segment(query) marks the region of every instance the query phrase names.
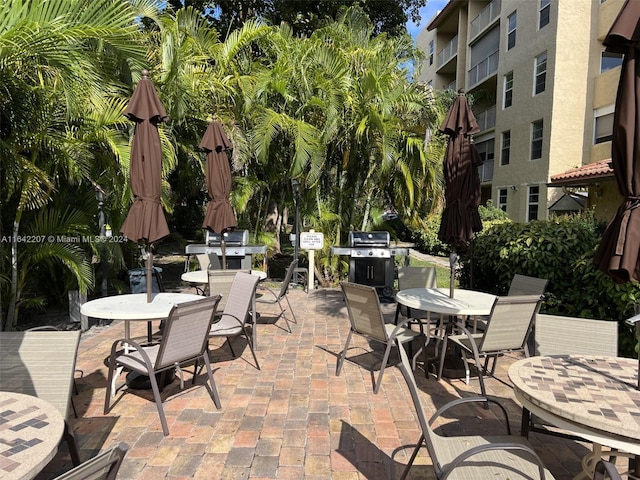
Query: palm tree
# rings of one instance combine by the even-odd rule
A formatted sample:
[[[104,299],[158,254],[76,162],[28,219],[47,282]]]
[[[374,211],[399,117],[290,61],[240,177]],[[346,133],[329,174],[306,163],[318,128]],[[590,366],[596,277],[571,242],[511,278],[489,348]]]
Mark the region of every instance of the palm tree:
[[[8,328],[15,328],[21,292],[19,242],[28,228],[21,226],[25,213],[44,207],[64,187],[81,185],[95,171],[93,150],[82,138],[90,128],[100,128],[86,122],[83,114],[111,103],[108,98],[116,98],[123,93],[124,78],[130,76],[129,67],[142,65],[145,50],[140,45],[135,21],[140,11],[151,12],[151,0],[128,2],[112,0],[8,0],[0,4],[0,79],[3,86],[0,96],[0,175],[4,180],[0,201],[5,216],[0,227],[0,236],[4,235],[4,222],[10,222],[10,254],[3,248],[3,263],[10,266],[10,283],[6,321],[0,323]],[[75,265],[61,248],[49,248],[49,258],[66,265],[66,269],[76,280],[80,289],[85,291],[91,283],[90,269],[75,255]]]

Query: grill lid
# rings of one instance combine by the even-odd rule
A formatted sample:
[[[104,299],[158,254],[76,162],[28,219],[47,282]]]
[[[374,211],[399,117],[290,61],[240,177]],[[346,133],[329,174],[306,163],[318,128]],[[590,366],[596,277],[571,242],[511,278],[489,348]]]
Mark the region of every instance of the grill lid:
[[[349,232],[349,245],[352,247],[383,247],[385,248],[390,246],[390,234],[386,231],[375,231],[371,232]]]
[[[249,237],[249,230],[233,230],[224,234],[225,242],[226,246],[241,246],[248,245]],[[206,244],[209,246],[220,246],[221,241],[219,233],[214,233],[207,231],[207,235]]]

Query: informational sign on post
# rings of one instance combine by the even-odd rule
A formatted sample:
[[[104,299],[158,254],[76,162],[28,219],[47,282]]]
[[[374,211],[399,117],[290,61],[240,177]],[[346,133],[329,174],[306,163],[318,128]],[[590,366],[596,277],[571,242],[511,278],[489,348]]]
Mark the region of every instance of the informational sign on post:
[[[323,233],[319,232],[300,232],[300,248],[307,250],[319,250],[323,248],[324,244],[324,238]]]
[[[313,291],[315,287],[315,281],[314,277],[315,269],[315,250],[319,250],[323,248],[324,244],[324,238],[323,233],[311,230],[310,232],[300,232],[300,248],[308,251],[308,260],[309,264],[308,269],[308,287],[307,292]]]

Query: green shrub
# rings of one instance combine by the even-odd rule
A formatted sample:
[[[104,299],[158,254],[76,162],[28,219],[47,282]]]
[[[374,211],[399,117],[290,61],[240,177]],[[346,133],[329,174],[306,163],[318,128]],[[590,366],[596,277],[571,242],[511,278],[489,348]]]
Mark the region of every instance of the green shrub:
[[[617,284],[597,269],[592,260],[601,238],[604,224],[595,220],[590,213],[576,216],[564,216],[545,221],[533,221],[526,224],[516,223],[495,223],[478,234],[470,249],[464,253],[460,277],[461,286],[500,295],[505,295],[512,278],[516,273],[549,279],[548,285],[541,311],[551,314],[615,320],[621,325],[620,352],[626,356],[634,356],[635,336],[623,320],[634,315],[640,295],[640,287],[635,284]]]
[[[449,246],[441,242],[438,238],[438,233],[440,225],[440,216],[433,215],[424,220],[425,228],[419,231],[413,232],[412,239],[415,244],[415,248],[421,252],[424,253],[436,256],[444,256],[449,254]]]

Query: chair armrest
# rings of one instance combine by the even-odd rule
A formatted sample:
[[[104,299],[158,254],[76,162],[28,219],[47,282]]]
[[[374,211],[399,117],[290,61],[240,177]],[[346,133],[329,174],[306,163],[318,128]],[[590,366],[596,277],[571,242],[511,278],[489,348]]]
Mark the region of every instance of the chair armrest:
[[[539,457],[533,449],[527,445],[516,443],[497,443],[493,444],[481,445],[472,448],[464,452],[454,459],[447,467],[448,467],[441,480],[445,480],[454,469],[467,459],[473,456],[483,452],[495,450],[519,450],[530,454],[532,458],[535,462],[538,468],[540,480],[545,480],[544,465]]]
[[[621,480],[621,476],[612,463],[603,460],[599,460],[595,467],[594,475],[593,480],[604,480],[609,477],[612,480]]]
[[[398,335],[400,331],[406,328],[405,325],[408,323],[412,323],[412,319],[410,318],[406,318],[398,323],[392,332],[390,336],[390,340],[394,339]],[[423,326],[421,322],[420,324],[420,331],[423,335],[424,333]]]
[[[239,326],[243,327],[245,322],[240,320],[237,316],[227,313],[221,312],[221,315],[218,317],[216,319],[213,323],[212,321],[211,327],[215,326],[217,324],[221,321],[223,317],[227,317],[232,319],[238,322]]]
[[[452,400],[454,401],[449,402],[438,409],[429,420],[429,424],[430,426],[445,412],[451,408],[466,403],[491,403],[497,405],[503,413],[505,418],[505,422],[507,427],[507,432],[510,436],[511,434],[510,424],[507,410],[498,400],[491,397],[482,397],[468,397]]]
[[[272,289],[266,286],[259,285],[256,291],[263,292],[261,291],[266,291],[273,295],[274,298],[277,302],[278,296],[278,294]],[[265,302],[265,299],[256,298],[256,302]],[[272,300],[266,300],[270,302]]]
[[[113,342],[111,350],[110,358],[114,358],[117,363],[116,351],[117,347],[122,344],[126,344],[130,347],[133,347],[141,356],[145,364],[146,369],[150,372],[154,372],[153,366],[149,357],[147,353],[144,348],[139,344],[133,340],[121,338]],[[124,352],[122,355],[126,355]]]

